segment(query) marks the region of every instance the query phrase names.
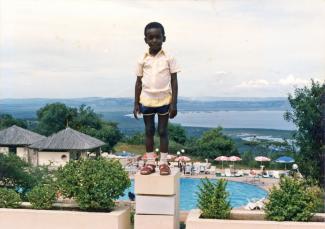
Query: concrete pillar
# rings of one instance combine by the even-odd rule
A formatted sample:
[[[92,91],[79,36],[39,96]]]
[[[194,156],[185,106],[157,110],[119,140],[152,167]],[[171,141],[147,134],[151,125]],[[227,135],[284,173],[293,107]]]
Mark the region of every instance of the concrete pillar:
[[[135,183],[136,205],[134,221],[134,229],[179,229],[179,192],[180,184],[179,186],[180,175],[177,170],[172,170],[171,175],[165,176],[160,176],[158,172],[148,175],[140,175],[138,172],[135,176]]]

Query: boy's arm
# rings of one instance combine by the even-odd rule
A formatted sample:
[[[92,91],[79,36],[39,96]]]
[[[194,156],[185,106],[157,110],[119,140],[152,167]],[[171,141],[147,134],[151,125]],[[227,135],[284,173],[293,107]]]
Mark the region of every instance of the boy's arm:
[[[171,81],[172,97],[172,101],[170,105],[169,112],[169,116],[172,120],[177,114],[177,102],[178,90],[177,73],[172,73],[171,76]]]
[[[134,108],[133,113],[135,118],[138,119],[138,113],[140,113],[140,96],[142,88],[142,82],[141,78],[142,78],[141,76],[137,76],[137,79],[135,85],[135,93]]]

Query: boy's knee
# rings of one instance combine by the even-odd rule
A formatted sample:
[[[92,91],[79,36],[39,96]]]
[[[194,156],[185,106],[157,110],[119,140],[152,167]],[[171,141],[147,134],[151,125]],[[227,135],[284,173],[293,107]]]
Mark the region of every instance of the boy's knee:
[[[153,136],[155,132],[155,127],[153,126],[148,126],[144,129],[146,130],[145,133],[146,131],[146,136]]]
[[[167,128],[159,128],[158,131],[160,137],[166,137],[168,135]]]

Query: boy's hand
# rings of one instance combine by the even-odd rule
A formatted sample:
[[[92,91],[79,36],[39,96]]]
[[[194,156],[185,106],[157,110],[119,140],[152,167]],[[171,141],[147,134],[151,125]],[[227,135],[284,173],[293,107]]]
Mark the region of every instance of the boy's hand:
[[[134,106],[133,114],[134,114],[135,119],[139,120],[138,119],[138,115],[140,112],[140,107],[139,103],[135,103]]]
[[[170,119],[173,119],[177,114],[177,106],[175,104],[171,104],[169,108],[169,115]]]

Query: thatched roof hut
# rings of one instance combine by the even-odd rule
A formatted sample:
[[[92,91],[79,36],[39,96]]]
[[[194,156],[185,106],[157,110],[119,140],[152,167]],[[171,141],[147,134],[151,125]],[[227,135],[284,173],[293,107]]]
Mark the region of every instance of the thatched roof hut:
[[[70,128],[66,128],[66,129],[60,131],[44,139],[34,143],[28,147],[40,150],[63,150],[67,151],[76,150],[88,150],[92,149],[97,148],[106,144],[102,141],[90,136],[77,131]]]
[[[16,146],[25,146],[41,140],[47,138],[44,136],[40,135],[36,133],[22,128],[15,125],[11,126],[11,127],[4,129],[0,131],[0,145],[4,145],[9,146],[11,145]]]

